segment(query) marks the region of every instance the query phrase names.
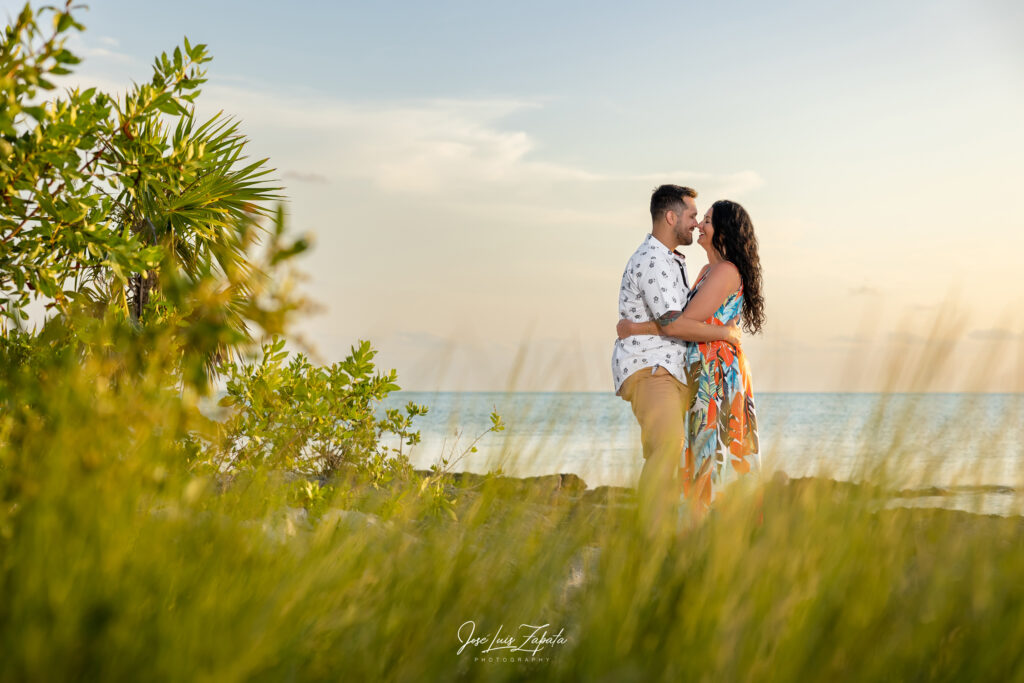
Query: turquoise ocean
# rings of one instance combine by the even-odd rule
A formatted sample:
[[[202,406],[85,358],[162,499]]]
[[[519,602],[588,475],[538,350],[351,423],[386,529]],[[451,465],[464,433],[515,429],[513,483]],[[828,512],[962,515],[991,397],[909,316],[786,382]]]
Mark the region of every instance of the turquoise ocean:
[[[865,467],[886,466],[894,486],[914,492],[907,504],[936,505],[1003,514],[1020,512],[1024,481],[1024,394],[760,393],[756,395],[763,477],[782,471],[790,477],[821,476],[856,481],[864,477]],[[513,477],[574,472],[590,486],[634,486],[642,466],[639,431],[629,405],[610,393],[399,392],[390,396],[381,408],[400,407],[410,401],[430,407],[428,414],[414,421],[423,442],[406,450],[415,467],[424,469],[446,457],[452,471],[486,472],[499,467]],[[501,433],[487,433],[492,410],[500,414],[507,428]]]

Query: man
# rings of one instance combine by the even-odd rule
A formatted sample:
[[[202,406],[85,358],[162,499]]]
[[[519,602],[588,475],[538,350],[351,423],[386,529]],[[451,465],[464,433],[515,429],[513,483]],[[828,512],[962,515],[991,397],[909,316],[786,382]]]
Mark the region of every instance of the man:
[[[672,337],[656,335],[638,335],[615,341],[612,363],[616,394],[630,403],[640,426],[644,461],[638,488],[639,507],[642,523],[653,532],[667,522],[678,497],[678,473],[685,431],[685,414],[693,399],[685,374],[685,341]],[[652,230],[627,263],[622,277],[619,301],[620,317],[636,321],[656,321],[661,329],[675,321],[674,333],[696,342],[724,341],[738,345],[740,334],[735,326],[713,326],[681,317],[690,293],[685,257],[674,249],[679,246],[693,244],[692,232],[697,225],[696,190],[676,185],[662,185],[653,192],[651,199]]]

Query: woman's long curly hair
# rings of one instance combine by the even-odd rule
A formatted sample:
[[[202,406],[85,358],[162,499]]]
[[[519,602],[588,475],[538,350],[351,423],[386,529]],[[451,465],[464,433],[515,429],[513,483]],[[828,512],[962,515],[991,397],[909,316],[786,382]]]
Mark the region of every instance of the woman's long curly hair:
[[[734,264],[740,273],[743,289],[742,328],[751,333],[758,333],[765,322],[762,275],[758,252],[758,243],[750,216],[742,206],[730,200],[719,200],[712,205],[712,224],[713,230],[712,245],[724,259]]]

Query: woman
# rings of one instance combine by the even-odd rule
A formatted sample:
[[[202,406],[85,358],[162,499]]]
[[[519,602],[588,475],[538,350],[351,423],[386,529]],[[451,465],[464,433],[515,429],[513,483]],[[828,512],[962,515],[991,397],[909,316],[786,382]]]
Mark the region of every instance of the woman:
[[[755,410],[750,371],[743,350],[724,342],[688,344],[686,358],[688,382],[697,392],[689,413],[684,465],[680,472],[685,497],[702,513],[708,509],[722,487],[738,475],[760,470],[760,461]],[[764,322],[764,303],[757,241],[749,215],[739,204],[724,199],[713,204],[698,227],[700,234],[697,242],[707,251],[708,264],[698,276],[692,295],[683,312],[684,318],[721,326],[741,317],[743,330],[753,333],[759,332]],[[659,334],[659,328],[655,322],[637,323],[620,320],[618,328],[620,338],[641,334]]]

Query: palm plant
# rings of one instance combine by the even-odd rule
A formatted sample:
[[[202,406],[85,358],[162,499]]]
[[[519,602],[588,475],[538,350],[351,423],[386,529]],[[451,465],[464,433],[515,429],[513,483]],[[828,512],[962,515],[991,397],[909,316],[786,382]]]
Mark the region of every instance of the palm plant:
[[[205,80],[206,46],[189,42],[155,59],[151,81],[133,85],[121,97],[89,89],[70,89],[62,96],[38,103],[41,93],[57,89],[51,77],[67,75],[79,60],[64,47],[67,31],[82,29],[69,2],[62,8],[34,12],[28,5],[5,30],[0,49],[0,169],[0,319],[5,319],[0,334],[28,319],[26,308],[40,298],[48,311],[71,318],[72,309],[120,315],[137,326],[170,322],[216,328],[203,336],[206,368],[212,369],[236,346],[254,340],[253,325],[274,327],[284,313],[297,307],[297,302],[274,291],[269,271],[306,248],[306,240],[284,242],[283,212],[270,207],[279,197],[265,159],[251,161],[245,156],[247,141],[235,120],[221,112],[202,122],[196,119],[195,101]],[[46,11],[53,12],[53,32],[44,36],[38,18]],[[260,235],[271,238],[258,259]]]

